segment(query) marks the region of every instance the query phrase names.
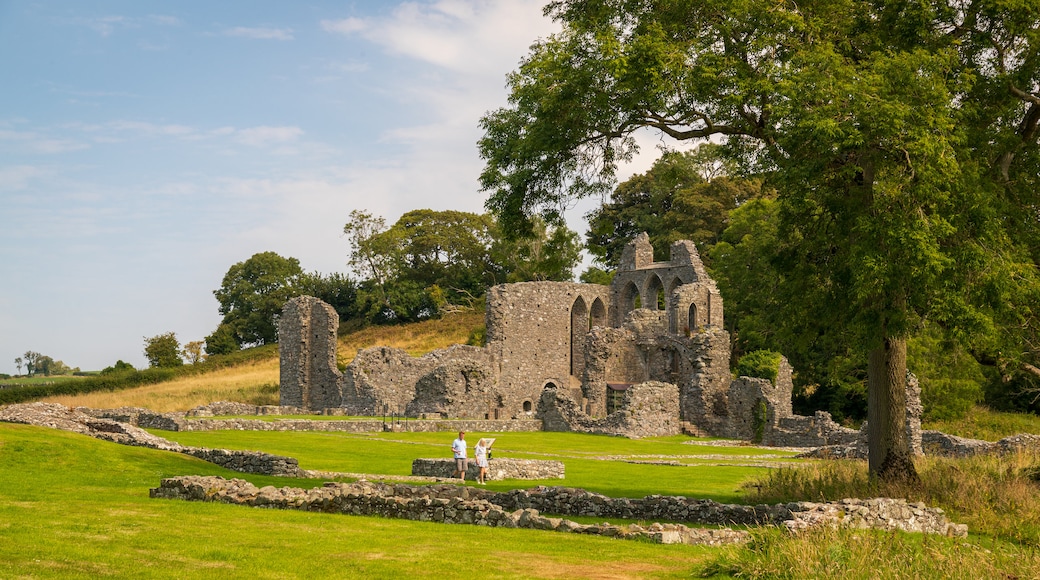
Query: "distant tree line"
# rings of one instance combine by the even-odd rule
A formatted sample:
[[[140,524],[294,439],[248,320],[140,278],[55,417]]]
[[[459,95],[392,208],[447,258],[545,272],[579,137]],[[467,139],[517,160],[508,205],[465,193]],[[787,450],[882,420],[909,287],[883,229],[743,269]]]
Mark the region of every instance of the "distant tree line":
[[[508,235],[491,216],[466,212],[422,209],[405,213],[393,224],[387,227],[385,219],[362,210],[353,211],[343,230],[350,247],[347,261],[354,274],[304,272],[297,258],[281,256],[274,252],[260,252],[230,267],[215,294],[222,319],[217,328],[201,342],[179,346],[172,332],[145,339],[145,353],[151,366],[168,366],[197,361],[209,355],[225,355],[246,347],[277,343],[277,320],[285,301],[297,296],[312,295],[333,306],[345,328],[356,328],[369,324],[393,324],[431,319],[460,309],[479,308],[488,287],[497,283],[539,280],[570,280],[580,259],[581,245],[578,235],[565,227],[551,227],[538,220],[522,235]]]
[[[24,366],[26,376],[30,377],[39,375],[48,376],[54,376],[71,375],[81,371],[78,367],[72,368],[61,361],[35,351],[29,350],[21,356],[14,359],[15,364],[19,374]]]

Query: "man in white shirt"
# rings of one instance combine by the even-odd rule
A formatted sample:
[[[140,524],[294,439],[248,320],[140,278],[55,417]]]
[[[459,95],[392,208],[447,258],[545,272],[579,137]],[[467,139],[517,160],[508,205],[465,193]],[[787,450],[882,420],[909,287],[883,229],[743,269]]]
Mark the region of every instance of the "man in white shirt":
[[[460,431],[457,439],[453,441],[452,446],[456,467],[453,477],[458,476],[463,482],[465,479],[465,474],[468,467],[467,450],[467,444],[464,438],[466,432]]]

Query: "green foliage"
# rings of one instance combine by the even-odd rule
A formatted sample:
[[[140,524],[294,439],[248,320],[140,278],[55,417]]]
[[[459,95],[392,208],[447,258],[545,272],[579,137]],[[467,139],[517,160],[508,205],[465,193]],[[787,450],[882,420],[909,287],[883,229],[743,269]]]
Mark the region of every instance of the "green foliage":
[[[504,276],[504,282],[545,281],[571,281],[573,277],[573,270],[580,260],[581,245],[575,232],[563,226],[547,227],[544,221],[536,218],[532,220],[532,230],[525,236],[508,236],[496,227],[497,237],[491,248],[492,258],[496,266]]]
[[[680,239],[690,239],[702,250],[712,246],[718,239],[726,225],[728,211],[762,194],[761,181],[729,177],[718,174],[720,170],[708,159],[716,159],[719,166],[724,163],[717,145],[705,144],[692,152],[665,152],[645,174],[637,174],[619,185],[612,194],[610,201],[589,213],[589,230],[587,234],[587,248],[599,264],[614,267],[618,264],[625,245],[640,232],[647,232],[655,251],[655,260],[666,261],[671,243]]]
[[[918,377],[921,387],[924,412],[922,419],[926,421],[943,420],[954,420],[962,418],[983,399],[983,387],[986,380],[977,361],[966,352],[963,347],[949,340],[943,340],[940,331],[934,328],[929,328],[908,342],[908,368]]]
[[[740,358],[737,364],[736,371],[737,376],[743,376],[767,379],[775,385],[782,356],[780,353],[767,350],[758,350],[747,353]]]
[[[38,360],[42,355],[39,353],[31,350],[24,353],[23,357],[16,359],[16,364],[24,364],[26,371],[26,375],[31,377],[35,374]]]
[[[580,275],[580,282],[584,283],[593,284],[605,285],[609,286],[612,282],[616,271],[606,271],[595,266],[590,266]]]
[[[120,359],[113,365],[105,368],[99,373],[102,375],[109,375],[117,373],[132,371],[137,370],[130,364]]]
[[[546,9],[563,31],[535,44],[509,81],[509,105],[484,116],[480,152],[486,163],[480,183],[490,194],[487,206],[506,223],[522,225],[536,211],[555,219],[566,200],[608,192],[619,162],[630,158],[636,146],[633,132],[648,126],[676,139],[726,138],[725,149],[745,172],[762,174],[778,192],[777,300],[784,320],[807,322],[803,340],[822,340],[824,350],[870,360],[872,414],[872,465],[906,456],[897,397],[905,364],[899,353],[926,320],[939,321],[981,352],[1001,353],[1040,326],[1030,309],[1040,289],[1035,258],[1040,255],[1040,224],[1035,211],[1040,182],[1040,95],[1036,94],[1040,60],[1032,57],[1040,45],[1040,4],[1024,3],[950,5],[940,0],[915,4],[866,2],[777,4],[771,1],[677,3],[559,0]],[[904,461],[895,471],[912,476],[913,466]]]
[[[765,428],[768,417],[768,409],[765,399],[759,399],[754,406],[753,419],[753,443],[760,444],[763,440]]]
[[[231,324],[221,323],[213,333],[205,337],[205,350],[208,355],[228,355],[241,349],[241,348]]]
[[[174,332],[169,332],[164,334],[144,338],[144,354],[151,367],[167,368],[172,367],[178,367],[184,364],[180,356],[181,350],[180,345]]]
[[[364,278],[357,289],[358,311],[364,318],[379,323],[396,323],[423,320],[457,308],[475,308],[490,284],[536,280],[572,280],[574,268],[581,256],[576,233],[564,227],[547,227],[544,222],[534,220],[525,232],[504,232],[491,216],[457,211],[438,211],[422,209],[408,212],[387,229],[383,218],[355,210],[344,229],[351,243],[350,265]]]
[[[335,309],[341,322],[361,316],[358,306],[358,284],[348,276],[338,273],[323,275],[317,272],[301,274],[296,284],[295,295],[305,295],[315,297],[327,303]]]
[[[486,345],[486,325],[481,325],[473,330],[467,340],[466,344],[472,346],[482,347]]]
[[[220,305],[219,312],[224,316],[221,325],[226,325],[239,346],[260,345],[277,341],[276,318],[286,301],[299,294],[296,287],[303,273],[296,258],[284,258],[273,252],[256,253],[246,261],[234,264],[225,275],[220,288],[213,292]],[[207,347],[207,352],[215,353]],[[222,344],[220,350],[225,350]]]

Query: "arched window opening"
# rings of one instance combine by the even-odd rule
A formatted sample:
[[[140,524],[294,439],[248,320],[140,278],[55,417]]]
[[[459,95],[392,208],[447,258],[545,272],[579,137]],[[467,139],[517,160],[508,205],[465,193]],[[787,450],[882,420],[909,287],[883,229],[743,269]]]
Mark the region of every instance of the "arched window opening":
[[[634,282],[629,282],[624,288],[621,295],[621,315],[622,321],[628,313],[637,308],[641,307],[641,301],[638,289]]]
[[[689,308],[688,323],[687,332],[695,332],[698,327],[697,309],[696,304],[691,304]]]
[[[600,298],[596,298],[593,303],[590,310],[590,328],[596,326],[607,326],[607,311],[603,302]]]
[[[656,310],[661,310],[665,308],[665,298],[664,287],[660,277],[656,275],[652,275],[647,281],[646,290],[647,301],[648,303],[645,307]]]
[[[523,411],[526,413],[530,413],[532,409],[532,405],[531,401],[524,401],[523,404]]]

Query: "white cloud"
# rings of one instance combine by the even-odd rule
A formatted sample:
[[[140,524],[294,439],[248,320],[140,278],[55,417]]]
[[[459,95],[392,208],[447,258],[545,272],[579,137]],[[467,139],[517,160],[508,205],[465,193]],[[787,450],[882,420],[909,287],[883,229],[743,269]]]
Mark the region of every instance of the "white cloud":
[[[89,27],[103,37],[108,37],[118,29],[140,28],[144,24],[152,24],[164,26],[175,26],[181,23],[179,18],[166,15],[152,15],[142,18],[130,17],[119,15],[111,15],[89,18],[75,18],[76,23]]]
[[[25,165],[14,165],[16,166],[0,167],[0,191],[11,191],[25,189],[31,180],[45,174],[45,171],[40,167]]]
[[[293,30],[289,28],[248,27],[234,27],[224,31],[224,35],[228,36],[264,40],[279,40],[284,41],[289,40],[293,40]]]
[[[339,20],[322,20],[320,23],[321,28],[328,32],[343,34],[350,34],[361,31],[367,28],[366,21],[358,18],[351,17]]]
[[[336,21],[322,21],[322,28],[327,31],[344,34],[359,33],[368,40],[383,47],[389,52],[403,55],[458,72],[501,75],[515,67],[518,59],[535,39],[557,31],[560,27],[542,16],[542,0],[442,0],[428,4],[405,2],[393,12],[390,18],[366,21],[352,18]]]
[[[30,131],[17,131],[0,129],[0,148],[20,153],[55,154],[84,149],[89,147],[88,144],[64,138],[53,138]]]
[[[272,144],[290,142],[296,140],[305,133],[301,128],[293,126],[260,126],[240,130],[235,133],[235,140],[240,143],[252,146],[263,146]]]

